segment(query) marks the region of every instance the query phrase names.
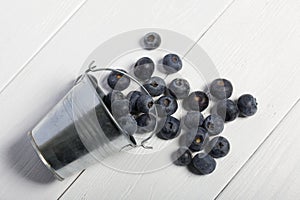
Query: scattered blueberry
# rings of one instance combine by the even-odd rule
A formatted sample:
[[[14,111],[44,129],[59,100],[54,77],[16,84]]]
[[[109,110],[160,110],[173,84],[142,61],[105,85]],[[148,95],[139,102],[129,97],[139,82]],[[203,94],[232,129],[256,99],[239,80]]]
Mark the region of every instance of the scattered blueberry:
[[[158,33],[153,32],[149,32],[151,33],[147,33],[144,37],[144,41],[143,39],[145,49],[150,50],[151,50],[155,49],[159,47],[161,43],[161,38]]]
[[[225,122],[229,122],[235,120],[239,114],[239,111],[237,106],[236,103],[231,100],[227,99],[225,99],[220,101],[219,101],[216,106],[218,115],[222,117],[225,121]]]
[[[186,166],[190,164],[192,160],[192,155],[188,148],[184,147],[182,147],[178,149],[176,153],[176,159],[178,160],[175,160],[175,164],[181,166]]]
[[[256,100],[252,95],[248,94],[243,94],[245,95],[240,96],[238,100],[237,105],[239,109],[241,116],[247,117],[250,116],[254,115],[257,111],[257,104]]]
[[[200,111],[201,112],[207,108],[209,104],[209,99],[205,92],[199,91],[195,91],[197,92],[193,92],[189,95],[187,100],[189,108],[196,111]]]
[[[224,127],[224,123],[223,118],[218,115],[214,114],[211,115],[209,115],[204,121],[203,127],[207,130],[210,135],[217,135],[221,133],[223,131]]]
[[[215,170],[216,166],[216,161],[210,155],[206,155],[201,153],[197,153],[193,158],[191,164],[192,169],[193,167],[193,172],[200,175],[206,175],[211,173]]]
[[[149,113],[150,109],[153,107],[154,103],[152,97],[148,95],[144,94],[143,94],[137,99],[136,103],[137,111],[143,113]]]
[[[156,101],[158,113],[160,116],[164,116],[171,115],[177,111],[178,107],[178,105],[176,99],[171,96],[162,96]]]
[[[151,96],[154,96],[152,97],[158,96],[164,93],[166,86],[165,82],[162,78],[154,76],[155,77],[152,77],[143,84],[145,85],[143,85],[147,91],[148,91]]]
[[[120,126],[124,131],[130,135],[133,135],[137,130],[137,123],[132,115],[129,114],[129,115],[124,116],[117,119],[117,121]]]
[[[233,86],[232,86],[231,82],[225,79],[217,79],[213,81],[210,86],[210,92],[212,95],[213,96],[218,99],[224,99],[229,98],[232,94],[233,90]]]
[[[192,152],[203,150],[205,145],[207,141],[207,137],[208,135],[207,131],[203,128],[201,127],[196,128],[198,129],[194,129],[187,133],[187,141],[186,139],[187,145]]]
[[[169,85],[169,89],[171,94],[172,94],[178,99],[183,99],[187,97],[188,97],[190,90],[190,86],[187,80],[180,78],[175,78]]]
[[[174,54],[167,54],[163,59],[163,67],[167,73],[175,73],[181,70],[182,68],[182,62],[178,55]]]
[[[139,116],[136,119],[138,127],[138,131],[136,132],[141,133],[145,133],[152,132],[155,128],[156,124],[156,120],[155,116],[154,116],[151,114],[143,114]]]
[[[131,91],[127,96],[128,101],[129,99],[129,107],[130,113],[134,114],[137,113],[137,107],[136,105],[137,99],[143,94],[139,91]]]
[[[120,90],[120,91],[124,90],[129,87],[130,82],[130,78],[123,74],[128,73],[124,70],[120,69],[117,69],[122,72],[112,71],[109,75],[107,81],[109,86],[113,89],[116,90]],[[123,72],[125,73],[122,73]]]
[[[150,78],[152,75],[154,71],[154,62],[148,57],[142,57],[144,58],[140,58],[136,63],[134,67],[134,75],[138,78],[142,80],[146,80]]]
[[[157,135],[159,138],[167,140],[172,139],[178,136],[180,133],[181,128],[180,127],[180,121],[174,117],[170,116],[167,116],[165,123],[163,127],[157,134]]]
[[[199,127],[203,124],[204,120],[204,118],[201,112],[197,111],[189,111],[186,115],[184,119],[184,123],[186,127],[190,129],[194,129]]]
[[[209,155],[210,155],[215,158],[220,158],[226,156],[229,152],[230,148],[230,144],[228,140],[226,138],[219,136],[221,137],[216,137],[212,139],[209,143],[209,146],[210,150]]]
[[[116,100],[112,102],[111,107],[112,115],[116,118],[120,118],[120,117],[128,115],[130,111],[129,110],[129,100],[125,99],[121,99],[123,100]]]
[[[111,110],[111,106],[112,102],[114,102],[116,100],[120,100],[125,99],[125,97],[123,93],[117,90],[113,90],[113,91],[109,93],[105,96],[104,96],[103,100],[108,109]]]

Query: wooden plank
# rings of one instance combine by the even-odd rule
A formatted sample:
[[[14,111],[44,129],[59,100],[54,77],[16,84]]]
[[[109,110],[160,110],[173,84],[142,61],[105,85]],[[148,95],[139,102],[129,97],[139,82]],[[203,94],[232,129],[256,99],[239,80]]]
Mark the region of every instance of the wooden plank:
[[[53,1],[49,0],[41,2],[36,0],[22,1],[13,0],[11,1],[2,1],[0,9],[0,22],[1,26],[0,33],[0,53],[1,51],[0,60],[0,91],[2,91],[7,84],[14,79],[14,78],[49,41],[57,32],[82,5],[86,0],[57,0]]]
[[[232,146],[231,152],[227,157],[217,161],[217,169],[212,175],[201,177],[193,175],[184,168],[173,166],[148,174],[128,174],[116,171],[100,165],[88,169],[63,197],[62,199],[150,199],[214,199],[227,183],[238,171],[280,121],[283,117],[299,98],[300,70],[300,59],[298,55],[300,48],[299,26],[297,25],[300,16],[299,9],[299,2],[295,0],[279,0],[275,1],[261,0],[244,0],[235,2],[232,6],[208,32],[199,44],[206,50],[216,64],[221,76],[226,77],[234,83],[234,98],[243,93],[252,93],[257,97],[259,104],[259,111],[256,116],[248,119],[239,119],[235,122],[227,125],[223,135],[229,139]],[[196,56],[192,50],[186,57]]]
[[[233,180],[219,196],[217,199],[285,199],[289,200],[299,199],[300,193],[299,189],[300,181],[300,146],[299,148],[300,139],[299,135],[300,129],[300,125],[298,122],[300,115],[300,104],[299,101],[295,106],[279,125],[278,127],[262,145],[250,160],[246,164],[236,176]]]
[[[94,1],[89,1],[79,11],[55,36],[24,69],[5,89],[0,95],[1,146],[0,144],[1,159],[0,166],[2,178],[0,182],[2,199],[19,199],[22,194],[22,199],[52,199],[57,197],[68,187],[75,177],[70,178],[61,183],[51,179],[33,153],[26,139],[26,132],[33,128],[36,123],[43,117],[70,88],[83,63],[92,50],[112,36],[122,32],[147,27],[154,27],[170,29],[181,33],[195,40],[199,37],[232,0],[192,1],[186,2],[174,1],[171,8],[168,2],[156,1],[151,1],[151,5],[146,4],[149,12],[145,12],[145,1],[133,0],[130,7],[126,1],[108,1],[104,2]],[[18,192],[13,191],[18,187]]]

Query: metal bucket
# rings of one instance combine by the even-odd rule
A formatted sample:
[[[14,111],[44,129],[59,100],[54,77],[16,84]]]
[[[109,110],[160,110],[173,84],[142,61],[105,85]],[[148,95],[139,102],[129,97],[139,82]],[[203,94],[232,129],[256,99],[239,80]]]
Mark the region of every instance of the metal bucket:
[[[136,142],[133,136],[123,131],[111,114],[102,100],[104,94],[101,88],[97,87],[90,75],[84,74],[76,84],[50,112],[37,124],[33,130],[29,132],[30,139],[33,146],[42,161],[53,173],[59,180],[61,180],[82,170],[119,151],[126,146],[135,146]]]

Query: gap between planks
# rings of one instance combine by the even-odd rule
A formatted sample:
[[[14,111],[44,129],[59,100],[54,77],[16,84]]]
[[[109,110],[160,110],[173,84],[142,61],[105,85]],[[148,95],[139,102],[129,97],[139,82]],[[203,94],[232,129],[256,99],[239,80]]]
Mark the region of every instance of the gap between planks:
[[[220,13],[207,27],[199,37],[199,38],[195,40],[194,44],[191,46],[183,56],[183,58],[193,49],[206,34],[214,25],[234,3],[237,0],[232,0]],[[84,172],[86,170],[82,170],[71,183],[62,193],[57,199],[61,199],[64,195],[72,186],[80,177]],[[86,0],[76,11],[76,12],[72,14],[68,21],[72,18],[88,0]],[[59,29],[49,40],[45,45],[58,33],[67,22],[60,28]],[[37,51],[37,54],[32,57],[26,64],[27,65],[38,53]],[[19,71],[16,76],[22,72],[25,67]],[[10,84],[8,84],[4,87],[6,87]],[[2,91],[3,90],[0,90],[0,94]],[[43,46],[42,48],[39,50],[42,50]]]
[[[29,64],[51,41],[58,33],[72,18],[86,3],[89,0],[85,0],[77,6],[77,9],[76,7],[73,13],[72,13],[68,16],[66,18],[63,22],[61,26],[60,26],[51,34],[50,35],[33,54],[21,67],[22,68],[18,69],[16,73],[12,75],[12,76],[8,81],[1,89],[0,87],[0,94],[19,76],[26,68]]]
[[[300,99],[298,99],[287,112],[271,131],[261,143],[257,148],[246,161],[241,167],[232,177],[227,183],[224,187],[214,199],[218,199],[220,196],[227,188],[231,183],[237,176],[247,165],[249,163],[250,163],[253,158],[258,151],[263,147],[266,142],[277,129],[285,120],[288,116],[293,110],[300,101]]]

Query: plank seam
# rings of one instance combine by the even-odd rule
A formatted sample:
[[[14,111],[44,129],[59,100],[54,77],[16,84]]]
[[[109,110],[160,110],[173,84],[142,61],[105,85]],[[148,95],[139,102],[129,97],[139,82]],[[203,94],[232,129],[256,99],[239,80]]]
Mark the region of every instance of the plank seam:
[[[62,198],[62,197],[68,190],[77,180],[83,173],[85,170],[84,170],[79,173],[81,174],[78,174],[78,175],[71,183],[62,193],[57,199],[58,200]]]
[[[188,53],[194,48],[207,33],[218,21],[225,13],[233,4],[236,0],[232,0],[224,9],[212,22],[207,28],[199,37],[196,41],[187,51],[183,56],[182,58],[185,58]]]
[[[285,121],[288,116],[300,101],[300,99],[298,99],[291,107],[288,111],[279,122],[275,126],[266,137],[255,150],[251,155],[245,162],[241,167],[232,177],[227,183],[224,187],[214,199],[217,200],[220,196],[227,188],[237,176],[237,175],[241,173],[241,172],[250,162],[258,151],[263,147],[265,143],[274,133],[281,124]]]
[[[19,76],[26,68],[30,63],[52,40],[58,33],[71,19],[83,6],[89,0],[83,0],[83,2],[77,6],[77,9],[76,7],[73,13],[72,13],[68,16],[66,18],[60,26],[46,39],[44,43],[42,43],[41,47],[38,48],[36,52],[33,53],[33,54],[21,67],[8,81],[1,89],[0,87],[0,94]]]

